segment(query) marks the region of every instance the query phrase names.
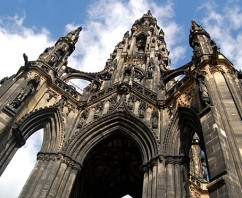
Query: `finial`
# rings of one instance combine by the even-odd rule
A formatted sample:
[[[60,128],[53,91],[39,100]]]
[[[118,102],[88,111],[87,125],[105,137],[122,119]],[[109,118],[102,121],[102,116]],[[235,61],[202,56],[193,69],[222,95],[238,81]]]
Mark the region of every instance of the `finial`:
[[[75,43],[76,43],[79,37],[79,34],[82,29],[82,27],[78,27],[76,30],[72,31],[67,34],[67,37]]]
[[[191,27],[190,31],[191,33],[204,31],[205,30],[201,27],[203,26],[199,26],[201,25],[197,24],[195,20],[192,20],[191,23]]]

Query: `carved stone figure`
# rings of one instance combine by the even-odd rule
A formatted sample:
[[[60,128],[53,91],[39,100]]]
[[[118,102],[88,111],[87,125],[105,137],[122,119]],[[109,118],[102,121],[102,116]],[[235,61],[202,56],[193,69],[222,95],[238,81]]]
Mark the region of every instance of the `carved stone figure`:
[[[22,88],[20,92],[17,96],[12,102],[10,105],[11,106],[16,109],[21,106],[21,105],[32,93],[37,87],[40,81],[40,77],[38,76],[34,77],[36,78],[30,80],[25,87]]]
[[[138,114],[139,112],[139,118],[144,118],[145,113],[146,109],[146,105],[145,102],[141,101],[140,106],[139,104],[139,109]]]
[[[94,119],[96,119],[100,117],[102,113],[103,107],[103,102],[101,102],[96,105],[95,110]]]
[[[117,102],[117,95],[112,96],[109,100],[110,104],[109,109],[111,111],[113,109]]]
[[[157,129],[158,127],[158,122],[159,114],[157,110],[155,110],[152,112],[151,119],[151,124],[153,129]]]
[[[136,40],[137,52],[142,53],[144,53],[146,44],[146,36],[142,34],[140,35],[136,38]]]
[[[84,123],[88,117],[89,112],[86,108],[82,113],[80,119],[80,120],[77,127],[79,128],[83,128],[82,127]]]
[[[199,71],[197,74],[197,78],[199,86],[199,92],[201,99],[206,107],[208,105],[210,104],[210,99],[208,91],[206,86],[206,82],[205,84],[203,73],[202,75]]]

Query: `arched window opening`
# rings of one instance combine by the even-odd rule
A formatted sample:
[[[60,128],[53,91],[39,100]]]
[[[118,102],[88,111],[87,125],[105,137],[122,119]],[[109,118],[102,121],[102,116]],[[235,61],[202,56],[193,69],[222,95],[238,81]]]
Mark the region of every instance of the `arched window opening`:
[[[85,198],[87,197],[90,198],[107,197],[106,198],[118,197],[122,198],[124,196],[125,198],[136,197],[142,197],[143,173],[141,169],[142,163],[142,159],[140,151],[134,141],[133,141],[124,135],[118,132],[116,133],[114,132],[111,136],[100,142],[90,151],[83,164],[83,167],[79,173],[76,179],[72,192],[71,197],[74,198],[80,197]]]
[[[134,81],[140,83],[142,80],[144,76],[142,72],[139,70],[135,69],[134,72]]]
[[[43,130],[39,130],[29,137],[26,142],[24,146],[19,149],[16,153],[0,178],[0,197],[18,197],[19,194],[23,187],[35,164],[36,160],[37,153],[39,152],[43,141]]]
[[[85,80],[81,79],[70,79],[72,80],[68,80],[67,83],[67,84],[71,86],[78,92],[82,94],[83,94],[83,89],[84,91],[85,87],[87,87],[90,82],[90,81]]]
[[[193,137],[192,143],[189,155],[190,159],[190,174],[189,172],[190,178],[190,194],[192,198],[194,197],[195,198],[199,194],[200,198],[201,196],[205,196],[209,197],[207,187],[208,181],[209,183],[208,176],[208,172],[206,160],[206,156],[204,151],[202,150],[201,143],[197,134],[196,132]]]
[[[137,52],[140,53],[144,53],[145,52],[146,42],[146,35],[142,33],[140,34],[136,37],[136,42]]]

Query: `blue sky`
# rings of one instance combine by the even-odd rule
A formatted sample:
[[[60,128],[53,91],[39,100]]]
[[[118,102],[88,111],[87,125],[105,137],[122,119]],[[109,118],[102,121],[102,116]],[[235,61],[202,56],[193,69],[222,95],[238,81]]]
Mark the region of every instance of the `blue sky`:
[[[50,0],[0,0],[0,55],[1,67],[0,78],[11,75],[23,64],[22,54],[26,53],[30,60],[35,60],[42,51],[47,47],[52,45],[60,37],[79,26],[84,27],[82,31],[74,53],[69,60],[69,66],[86,71],[98,71],[102,70],[107,59],[117,43],[122,40],[123,34],[130,29],[135,20],[139,18],[149,10],[157,18],[159,26],[164,30],[166,42],[170,51],[171,67],[174,68],[181,66],[191,60],[192,50],[189,45],[188,39],[191,20],[193,19],[203,26],[220,47],[223,54],[232,61],[237,69],[242,69],[242,0],[119,0],[74,0],[70,1]],[[15,160],[9,167],[0,179],[0,197],[8,198],[17,197],[18,194],[24,183],[24,177],[29,174],[27,170],[34,164],[36,152],[41,138],[40,132],[31,137],[24,148],[16,154]],[[15,185],[15,191],[10,187]],[[21,177],[15,177],[21,173]],[[21,166],[22,170],[18,170]]]

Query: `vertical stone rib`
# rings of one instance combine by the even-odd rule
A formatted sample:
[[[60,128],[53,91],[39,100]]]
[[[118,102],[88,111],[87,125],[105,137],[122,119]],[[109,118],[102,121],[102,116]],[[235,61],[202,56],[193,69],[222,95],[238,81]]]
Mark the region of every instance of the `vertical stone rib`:
[[[180,198],[182,197],[181,190],[181,183],[182,185],[180,174],[180,166],[179,164],[175,164],[175,175],[174,173],[175,179],[175,190],[176,188],[175,192],[175,196],[176,198]]]
[[[148,171],[145,171],[144,175],[143,184],[143,189],[142,198],[147,198],[148,194],[148,183],[149,185]]]
[[[166,168],[167,172],[166,170],[167,176],[167,198],[174,198],[175,196],[174,181],[174,172],[173,174],[174,169],[174,165],[172,164],[167,164]]]
[[[164,197],[164,196],[166,192],[166,182],[165,184],[166,178],[166,173],[165,166],[163,162],[159,162],[158,164],[157,179],[157,198],[159,198]]]
[[[77,174],[77,170],[74,168],[73,167],[70,171],[70,173],[68,179],[67,179],[63,194],[62,193],[62,197],[64,197],[68,198],[71,192],[73,185],[74,182]]]
[[[18,148],[15,147],[15,144],[13,140],[12,142],[10,138],[10,142],[7,143],[7,145],[9,145],[6,150],[4,149],[1,151],[0,156],[1,156],[0,161],[0,176],[3,173],[6,168],[16,152],[17,152]]]
[[[153,167],[152,176],[152,198],[157,198],[157,165],[156,163]]]
[[[70,166],[66,166],[68,167],[66,168],[64,174],[63,172],[63,177],[60,185],[59,186],[57,193],[57,195],[55,196],[60,197],[63,195],[65,188],[66,184],[70,174],[71,168]]]
[[[62,178],[66,168],[66,164],[60,163],[59,168],[58,166],[58,171],[56,173],[54,179],[53,177],[51,181],[53,181],[49,191],[48,193],[48,197],[56,197],[56,194]]]
[[[149,166],[148,175],[148,182],[149,180],[148,185],[148,191],[147,198],[151,198],[152,196],[152,171]]]

